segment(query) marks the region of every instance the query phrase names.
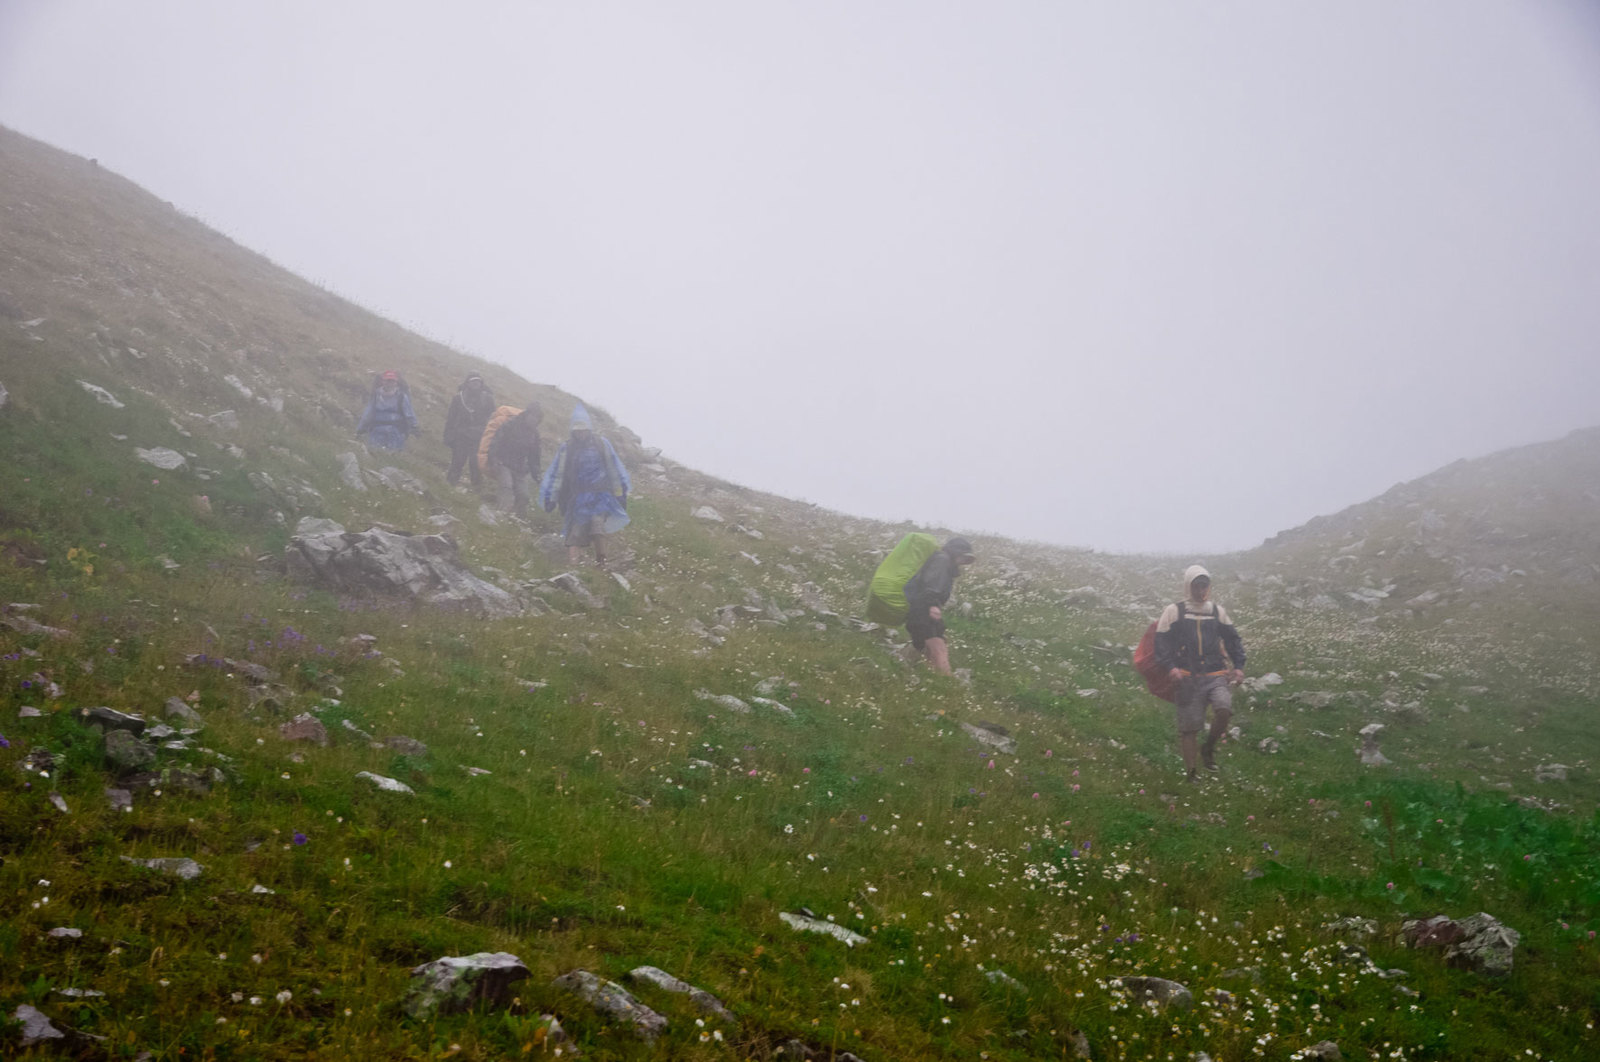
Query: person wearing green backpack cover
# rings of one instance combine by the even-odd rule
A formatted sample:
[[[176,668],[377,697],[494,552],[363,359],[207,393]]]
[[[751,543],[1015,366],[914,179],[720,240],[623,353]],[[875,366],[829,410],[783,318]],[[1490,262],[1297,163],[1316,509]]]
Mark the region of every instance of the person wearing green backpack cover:
[[[898,625],[903,622],[915,648],[923,653],[932,669],[944,674],[951,674],[942,608],[948,600],[961,568],[975,562],[975,555],[969,540],[954,536],[940,549],[932,535],[914,533],[904,537],[879,566],[871,583],[868,602],[868,615],[879,622]]]

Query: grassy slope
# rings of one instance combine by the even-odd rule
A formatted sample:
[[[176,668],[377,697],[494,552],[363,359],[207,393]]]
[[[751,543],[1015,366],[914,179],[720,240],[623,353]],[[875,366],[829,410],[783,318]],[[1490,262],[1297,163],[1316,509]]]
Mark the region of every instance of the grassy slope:
[[[491,624],[356,603],[286,585],[257,556],[276,555],[300,512],[419,528],[433,510],[454,510],[468,561],[536,578],[561,570],[527,533],[475,523],[475,500],[446,489],[436,440],[395,460],[429,485],[429,497],[349,493],[335,475],[368,370],[393,361],[406,369],[435,434],[450,390],[468,367],[487,368],[498,391],[564,412],[571,399],[414,337],[281,273],[104,172],[4,133],[0,182],[8,254],[0,268],[0,376],[14,403],[0,413],[0,595],[75,633],[66,641],[0,631],[0,856],[0,1003],[31,1001],[131,1057],[507,1057],[537,1041],[537,1012],[558,1011],[592,1057],[765,1057],[789,1035],[867,1057],[1060,1057],[1079,1028],[1100,1058],[1277,1057],[1330,1037],[1351,1057],[1582,1057],[1592,1038],[1600,876],[1589,759],[1594,625],[1564,622],[1580,606],[1539,575],[1409,615],[1392,606],[1305,610],[1296,600],[1400,579],[1383,536],[1408,543],[1404,523],[1370,532],[1356,563],[1327,564],[1355,535],[1315,529],[1215,566],[1253,649],[1252,672],[1280,671],[1287,684],[1239,701],[1243,741],[1224,746],[1222,778],[1196,793],[1179,781],[1169,717],[1103,642],[1125,647],[1170,589],[1181,563],[983,541],[984,563],[959,591],[973,613],[955,624],[957,662],[977,672],[971,688],[923,676],[846,622],[812,613],[776,627],[743,621],[715,648],[688,628],[750,595],[796,608],[806,581],[848,616],[880,550],[902,531],[722,485],[678,467],[639,476],[630,592],[586,571],[611,607],[595,613],[556,597],[557,615]],[[100,703],[156,715],[166,697],[193,693],[232,779],[202,798],[175,787],[138,791],[129,814],[105,809],[99,744],[73,710]],[[1374,941],[1378,965],[1405,967],[1418,999],[1336,958],[1321,923],[1337,915],[1465,914],[1482,908],[1524,933],[1515,974],[1497,984]],[[638,1047],[547,984],[574,965],[616,976],[647,962],[711,989],[742,1018],[720,1044],[673,998],[640,992],[673,1020],[663,1048]],[[396,1014],[410,964],[492,948],[516,952],[535,972],[512,1007],[416,1024]],[[282,743],[270,708],[253,709],[238,678],[180,662],[194,651],[263,662],[299,693],[290,709],[428,742],[419,761],[338,738],[328,749]],[[1108,979],[1136,971],[1236,993],[1177,1018],[1144,1015],[1121,1001]],[[795,716],[730,714],[693,697],[696,688],[748,696],[770,675]],[[868,934],[864,948],[792,933],[775,916],[804,905]],[[208,870],[186,885],[129,866],[119,856],[194,855]],[[186,449],[213,477],[158,472],[132,459],[133,445]],[[1354,730],[1384,720],[1389,771],[1358,767]],[[985,719],[1018,736],[1018,756],[993,755],[958,729]],[[1418,548],[1405,572],[1426,589],[1458,571]],[[352,777],[365,769],[407,780],[415,798],[375,793]],[[706,502],[765,536],[758,540],[686,515]],[[284,396],[283,414],[246,400],[220,378],[231,372],[253,389]],[[40,746],[62,761],[49,780],[12,766]],[[1505,785],[1569,806],[1554,814],[1508,802]],[[1533,786],[1533,765],[1572,764],[1572,781]],[[1332,708],[1303,708],[1290,698],[1310,689],[1345,693]],[[239,408],[236,434],[185,415]],[[76,379],[110,388],[127,408],[98,406]],[[1028,986],[1026,996],[985,977],[998,967]],[[56,988],[104,990],[105,998],[70,1003]],[[76,944],[42,935],[57,924],[85,930]],[[1089,583],[1098,603],[1063,603],[1065,592]],[[378,657],[341,639],[377,635]],[[197,749],[173,760],[224,763]],[[64,688],[48,701],[35,674]],[[1261,981],[1222,977],[1251,965]]]

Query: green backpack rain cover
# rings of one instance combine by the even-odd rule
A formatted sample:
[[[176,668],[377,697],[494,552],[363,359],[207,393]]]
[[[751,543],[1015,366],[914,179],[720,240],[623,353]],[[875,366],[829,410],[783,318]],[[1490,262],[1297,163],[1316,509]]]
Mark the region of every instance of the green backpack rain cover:
[[[903,537],[878,567],[870,583],[867,610],[868,616],[879,623],[897,625],[905,621],[908,611],[908,603],[904,594],[904,587],[913,578],[923,565],[940,547],[936,537],[925,533],[912,533]]]

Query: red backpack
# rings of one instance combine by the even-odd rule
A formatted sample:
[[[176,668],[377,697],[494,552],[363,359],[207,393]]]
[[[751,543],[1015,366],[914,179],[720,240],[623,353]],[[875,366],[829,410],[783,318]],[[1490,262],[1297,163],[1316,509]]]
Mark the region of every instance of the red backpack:
[[[1154,642],[1158,624],[1159,619],[1149,625],[1134,652],[1132,665],[1143,678],[1150,693],[1166,701],[1176,703],[1177,683],[1171,678],[1170,671],[1157,663]],[[1181,601],[1177,605],[1179,621],[1184,617],[1185,605]]]

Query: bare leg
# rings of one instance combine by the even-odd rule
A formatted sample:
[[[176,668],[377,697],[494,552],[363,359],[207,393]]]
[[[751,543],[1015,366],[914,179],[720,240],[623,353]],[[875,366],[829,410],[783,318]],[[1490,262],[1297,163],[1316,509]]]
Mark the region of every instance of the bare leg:
[[[567,550],[569,566],[576,567],[581,563],[581,552],[579,547],[569,545]]]
[[[1231,709],[1216,707],[1213,710],[1213,721],[1205,745],[1207,750],[1213,750],[1226,731],[1231,718]]]
[[[951,674],[947,642],[942,638],[930,637],[925,640],[925,655],[930,666],[937,672],[943,674]]]
[[[600,535],[594,535],[594,544],[597,568],[605,569],[606,565],[606,561],[604,541],[604,537]]]

